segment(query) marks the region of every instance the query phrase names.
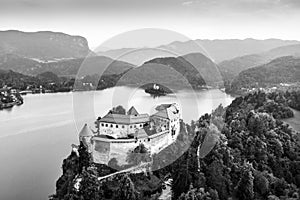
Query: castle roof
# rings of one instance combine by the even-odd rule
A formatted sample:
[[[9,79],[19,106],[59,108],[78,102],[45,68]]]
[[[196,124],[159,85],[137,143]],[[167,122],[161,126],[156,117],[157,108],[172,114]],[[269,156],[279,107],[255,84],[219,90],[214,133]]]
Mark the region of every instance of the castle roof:
[[[172,119],[176,117],[176,113],[175,113],[170,109],[169,109],[172,104],[161,104],[160,106],[156,107],[157,108],[155,109],[159,111],[154,114],[151,116],[155,116],[161,118],[168,119]]]
[[[81,130],[79,134],[79,137],[86,137],[93,136],[93,134],[89,128],[88,127],[86,123]]]
[[[127,115],[139,115],[139,114],[133,105],[129,110],[128,109]]]
[[[139,138],[137,139],[148,137],[148,135],[144,129],[138,129],[136,135],[137,133],[136,138]]]
[[[109,113],[98,121],[103,122],[118,124],[135,124],[148,122],[150,119],[149,120],[149,116],[150,115],[146,114],[130,115],[116,114]]]
[[[159,118],[169,119],[168,113],[166,109],[162,110],[161,110],[152,115],[152,116],[161,117]]]
[[[173,105],[171,104],[162,104],[158,106],[155,108],[158,112],[159,111],[164,110],[170,107],[171,106]]]

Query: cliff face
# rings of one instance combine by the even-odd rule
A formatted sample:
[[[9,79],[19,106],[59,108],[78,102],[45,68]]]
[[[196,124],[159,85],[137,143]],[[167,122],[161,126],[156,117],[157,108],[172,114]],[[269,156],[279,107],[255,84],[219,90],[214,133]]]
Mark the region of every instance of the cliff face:
[[[104,165],[93,163],[91,161],[91,157],[83,143],[81,143],[78,149],[78,154],[73,151],[65,160],[64,158],[62,169],[63,173],[56,183],[56,193],[50,197],[50,200],[96,200],[100,199],[107,200],[131,200],[146,199],[144,200],[156,199],[160,194],[162,190],[162,181],[154,175],[150,174],[146,176],[143,174],[135,174],[121,173],[111,177],[100,180],[98,180],[98,177],[102,177],[116,172],[116,170]]]
[[[87,40],[83,37],[79,36],[73,36],[62,33],[46,31],[42,32],[31,32],[9,31],[0,31],[0,54],[16,54],[23,57],[40,59],[43,60],[48,60],[68,58],[75,58],[84,57],[88,55],[91,51],[89,48]]]

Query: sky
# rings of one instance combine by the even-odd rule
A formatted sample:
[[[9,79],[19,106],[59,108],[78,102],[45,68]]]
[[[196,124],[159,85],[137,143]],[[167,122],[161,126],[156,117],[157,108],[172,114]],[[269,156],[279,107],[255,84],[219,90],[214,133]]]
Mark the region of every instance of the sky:
[[[300,0],[56,0],[0,0],[0,30],[17,30],[34,32],[47,30],[67,33],[73,35],[80,35],[86,37],[91,48],[97,47],[114,36],[137,29],[150,28],[167,29],[183,35],[182,40],[185,38],[194,39],[242,39],[249,38],[262,39],[275,38],[291,40],[300,40]],[[117,44],[112,44],[107,48],[127,47],[128,44],[120,42]],[[175,38],[167,37],[163,36],[160,42],[167,44]],[[151,46],[156,46],[153,42],[145,40],[145,44]],[[139,44],[130,44],[134,46]]]

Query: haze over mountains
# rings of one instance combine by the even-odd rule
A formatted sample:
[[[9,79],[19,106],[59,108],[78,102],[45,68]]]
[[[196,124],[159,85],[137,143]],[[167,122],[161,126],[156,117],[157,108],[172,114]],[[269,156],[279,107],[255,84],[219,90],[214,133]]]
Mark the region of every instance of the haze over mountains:
[[[47,71],[52,72],[60,76],[73,76],[73,77],[77,75],[82,76],[94,74],[119,74],[133,67],[134,65],[120,61],[116,61],[110,58],[106,57],[99,56],[84,58],[79,58],[62,60],[54,62],[39,62],[34,60],[21,57],[17,55],[8,54],[0,56],[0,69],[11,70],[28,75],[32,75],[34,76]]]
[[[189,87],[197,88],[201,88],[206,85],[223,87],[223,79],[227,86],[231,84],[240,84],[241,80],[247,76],[246,80],[261,81],[254,78],[248,79],[258,73],[257,68],[247,71],[249,69],[258,66],[265,65],[261,70],[265,70],[273,64],[263,65],[283,56],[300,56],[300,42],[275,39],[261,40],[250,39],[240,40],[198,40],[183,42],[176,41],[166,45],[162,45],[157,48],[160,50],[152,49],[135,49],[129,48],[109,50],[95,54],[90,50],[86,39],[79,36],[72,36],[62,33],[57,33],[48,31],[32,33],[28,33],[17,31],[2,31],[0,34],[0,69],[5,70],[12,70],[27,75],[35,76],[47,72],[51,72],[59,76],[69,76],[74,77],[78,75],[81,77],[88,75],[100,74],[111,75],[119,75],[125,73],[117,84],[130,85],[139,85],[151,82],[157,82],[177,89]],[[284,64],[288,63],[294,66],[299,63],[290,61],[282,64],[282,69],[288,70],[289,68]],[[275,71],[281,71],[280,65],[276,65]],[[275,77],[281,74],[272,72]],[[291,76],[283,72],[284,76]],[[291,80],[289,78],[277,80]]]
[[[130,69],[134,65],[119,61],[115,61],[111,58],[100,56],[96,56],[89,48],[87,40],[83,37],[79,36],[72,36],[62,33],[53,32],[47,31],[31,33],[27,33],[18,31],[0,31],[0,69],[11,70],[28,75],[37,75],[41,73],[49,71],[61,76],[76,76],[80,68],[80,75],[82,76],[90,74],[102,74],[106,69],[105,74],[118,74]]]
[[[91,51],[89,48],[87,40],[83,37],[79,36],[73,36],[62,33],[46,31],[38,32],[24,32],[13,30],[7,31],[0,31],[0,54],[16,54],[23,57],[37,59],[45,61],[50,60],[56,60],[68,58],[79,58],[87,56]]]
[[[201,53],[208,57],[216,63],[242,56],[250,54],[255,54],[270,50],[274,48],[289,45],[296,44],[300,44],[300,41],[291,41],[275,39],[261,40],[250,39],[240,40],[235,39],[225,40],[192,40],[184,42],[176,41],[166,45],[162,45],[152,49],[150,52],[150,50],[129,48],[117,49],[97,52],[96,54],[110,57],[114,59],[117,59],[139,65],[144,62],[152,59],[156,57],[168,57],[172,56],[176,57],[192,53]]]
[[[259,54],[253,54],[239,57],[221,62],[219,65],[220,70],[225,80],[230,81],[241,72],[250,68],[267,63],[276,58],[287,56],[292,56],[299,57],[300,55],[300,44],[295,44],[297,45],[291,45],[279,47],[263,52]]]
[[[300,74],[300,58],[296,58],[292,56],[283,57],[277,58],[266,64],[248,69],[241,72],[232,82],[230,90],[234,92],[238,91],[244,88],[249,88],[249,89],[253,88],[262,87],[269,87],[273,85],[277,85],[282,83],[287,84],[299,82]]]

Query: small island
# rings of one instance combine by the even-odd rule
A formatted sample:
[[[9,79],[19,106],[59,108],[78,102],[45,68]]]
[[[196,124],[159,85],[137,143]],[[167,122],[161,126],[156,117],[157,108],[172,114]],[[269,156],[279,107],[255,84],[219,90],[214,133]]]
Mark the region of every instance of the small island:
[[[155,84],[149,84],[146,86],[145,87],[145,92],[151,95],[152,96],[156,97],[159,96],[165,96],[165,95],[173,93],[170,89],[161,85],[157,84],[153,83]]]

